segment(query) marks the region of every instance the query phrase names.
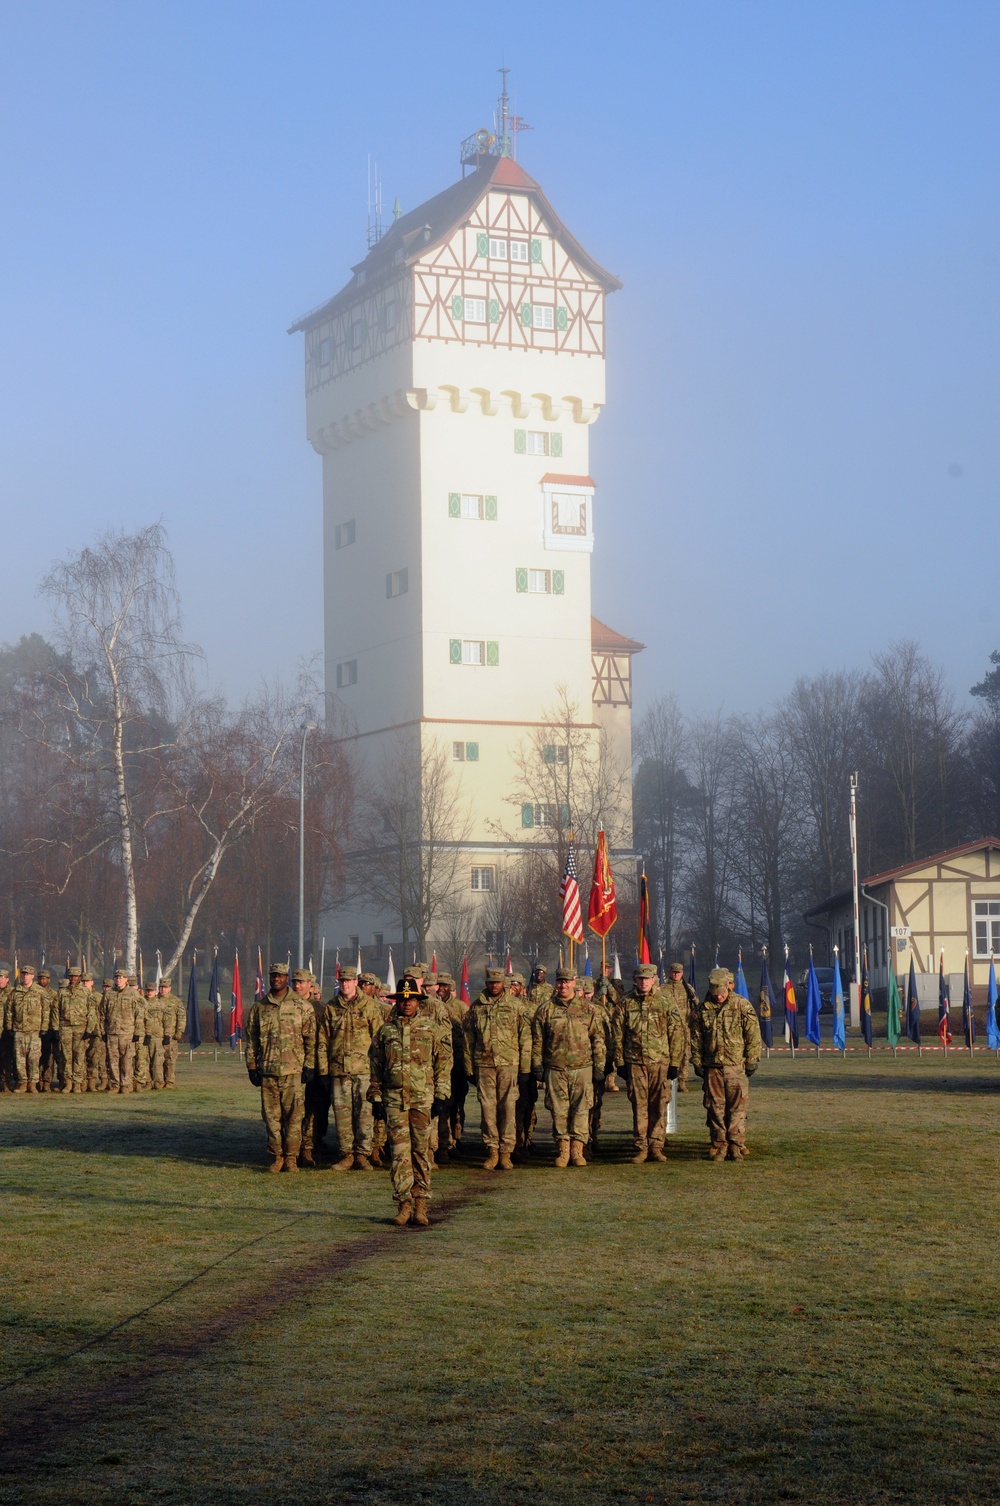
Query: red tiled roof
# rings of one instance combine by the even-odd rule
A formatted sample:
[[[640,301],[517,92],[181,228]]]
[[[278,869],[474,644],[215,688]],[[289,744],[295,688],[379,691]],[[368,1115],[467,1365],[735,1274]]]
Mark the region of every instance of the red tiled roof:
[[[542,478],[542,484],[569,485],[596,488],[596,482],[588,475],[574,475],[559,473],[546,473]]]
[[[865,886],[887,882],[911,872],[933,864],[946,863],[953,859],[984,849],[1000,849],[1000,840],[990,837],[986,837],[937,853],[932,853],[923,858],[880,873],[863,880]]]
[[[643,651],[645,647],[643,643],[626,637],[592,615],[591,622],[592,649],[605,652],[634,654]]]

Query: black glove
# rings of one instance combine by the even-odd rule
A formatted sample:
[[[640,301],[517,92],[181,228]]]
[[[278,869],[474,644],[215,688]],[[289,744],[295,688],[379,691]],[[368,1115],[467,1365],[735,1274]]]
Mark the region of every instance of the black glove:
[[[315,1075],[315,1069],[310,1067],[305,1067],[302,1069],[301,1078],[302,1082],[306,1084],[310,1083],[313,1079]]]
[[[162,1045],[166,1046],[170,1044],[171,1038],[169,1035],[164,1035],[162,1038]]]
[[[539,1071],[534,1073],[536,1083],[541,1087],[544,1083],[544,1071]]]
[[[372,1112],[374,1120],[384,1122],[386,1119],[386,1111],[384,1103],[380,1101],[376,1101],[372,1103]]]
[[[746,1065],[745,1070],[747,1076],[750,1077],[754,1074],[757,1069],[757,1063],[752,1065]]]
[[[148,1049],[152,1046],[152,1039],[151,1035],[147,1034],[144,1038],[143,1042],[144,1046]]]
[[[701,1078],[703,1077],[703,1071],[702,1067],[698,1066],[692,1066],[693,1073],[696,1077]]]
[[[132,1039],[133,1039],[133,1044],[137,1044],[140,1043],[140,1035],[134,1035]]]
[[[518,1085],[519,1089],[529,1089],[533,1080],[531,1073],[518,1073]]]
[[[595,1089],[601,1089],[604,1085],[606,1074],[595,1071],[592,1075],[592,1077]]]
[[[631,1079],[631,1064],[627,1062],[623,1062],[617,1069],[618,1073],[629,1086]]]
[[[678,1068],[672,1065],[668,1066],[667,1079],[672,1082],[678,1078],[679,1072]]]
[[[90,1032],[85,1032],[83,1038],[85,1040],[89,1042],[94,1038],[94,1033]]]
[[[431,1110],[431,1118],[438,1118],[445,1112],[450,1110],[450,1099],[445,1099],[435,1098],[432,1103]]]
[[[107,1042],[108,1037],[106,1033],[102,1033],[100,1037],[103,1042]]]
[[[248,1077],[251,1085],[258,1088],[262,1085],[262,1075],[260,1071],[256,1069],[252,1069],[248,1068]]]

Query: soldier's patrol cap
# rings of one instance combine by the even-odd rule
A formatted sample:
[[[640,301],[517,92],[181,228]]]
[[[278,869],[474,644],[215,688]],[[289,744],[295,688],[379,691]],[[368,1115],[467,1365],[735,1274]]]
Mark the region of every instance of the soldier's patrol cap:
[[[128,974],[128,980],[129,984],[134,987],[138,985],[138,978],[136,974]]]
[[[112,986],[113,979],[109,978],[104,978],[102,981],[102,987],[106,989]]]
[[[411,968],[406,969],[406,972],[411,972],[417,976],[424,977],[429,971],[429,964],[424,961],[418,961],[413,964]]]
[[[47,967],[43,967],[38,971],[38,976],[40,980],[44,978],[51,978],[51,970]]]
[[[9,976],[11,970],[9,964],[5,963],[0,963],[0,976]]]
[[[536,975],[541,975],[546,973],[547,969],[545,965],[540,963],[536,965],[535,970]]]
[[[288,975],[289,968],[286,962],[271,962],[269,969],[269,975]]]
[[[151,980],[147,980],[144,986],[144,991],[148,993],[151,992],[156,992],[157,985],[154,978]]]
[[[114,968],[114,978],[121,976],[128,978],[128,969],[122,966]]]
[[[82,978],[81,981],[86,982],[95,982],[95,975],[89,971],[82,974]]]
[[[563,967],[556,970],[556,982],[575,982],[577,978],[576,970],[570,968]]]
[[[684,972],[684,964],[680,961],[674,961],[670,962],[669,971],[672,972]]]
[[[455,978],[449,973],[440,971],[437,975],[437,981],[439,985],[446,986],[453,989],[455,985]]]
[[[368,985],[374,984],[379,987],[381,983],[380,977],[370,971],[364,971],[359,976],[359,980],[361,984]]]
[[[346,966],[341,968],[340,975],[340,981],[344,981],[357,980],[359,975],[356,967],[352,966]]]
[[[20,964],[20,970],[22,977],[29,972],[34,976],[36,972],[35,964],[28,962]]]
[[[485,974],[485,981],[488,983],[504,983],[506,980],[506,975],[502,969],[496,968],[488,968]]]
[[[58,986],[60,992],[69,989],[69,979],[64,978],[59,980]]]
[[[658,971],[656,965],[648,963],[636,966],[633,973],[633,978],[652,979],[658,978]]]
[[[75,977],[82,977],[82,970],[79,964],[70,964],[68,970],[68,975],[70,978]]]
[[[167,988],[168,990],[172,988],[172,979],[168,977],[161,977],[159,984],[159,989]]]
[[[519,972],[515,972],[510,975],[510,983],[525,985],[525,980],[524,975]]]
[[[420,984],[420,980],[412,977],[406,972],[399,986],[395,992],[388,995],[389,998],[398,1001],[414,999],[423,999],[427,997]]]
[[[313,975],[311,971],[304,969],[297,969],[292,975],[292,982],[298,982],[302,981],[309,982],[314,981]]]
[[[728,969],[720,967],[714,968],[710,971],[708,980],[710,987],[716,987],[731,981],[731,976]]]

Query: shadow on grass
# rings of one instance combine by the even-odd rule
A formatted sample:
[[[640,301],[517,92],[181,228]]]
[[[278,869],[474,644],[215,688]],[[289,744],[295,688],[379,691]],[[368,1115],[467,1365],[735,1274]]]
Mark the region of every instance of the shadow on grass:
[[[756,1091],[777,1092],[811,1090],[835,1093],[875,1092],[991,1096],[1000,1095],[1000,1076],[957,1076],[927,1069],[927,1074],[918,1076],[879,1070],[865,1071],[850,1070],[842,1076],[820,1074],[803,1067],[795,1066],[794,1073],[778,1076],[762,1075],[755,1084]],[[917,1063],[906,1063],[915,1067]]]

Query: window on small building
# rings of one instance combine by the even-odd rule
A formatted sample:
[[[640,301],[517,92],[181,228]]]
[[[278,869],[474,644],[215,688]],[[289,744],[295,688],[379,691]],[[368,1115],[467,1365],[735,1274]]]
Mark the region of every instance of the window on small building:
[[[993,955],[1000,957],[1000,901],[973,901],[974,956],[985,959]]]
[[[357,659],[339,662],[336,667],[336,684],[338,689],[355,685],[357,681]]]
[[[479,761],[479,745],[475,742],[469,742],[453,741],[453,761]]]
[[[374,933],[373,938],[373,947],[376,958],[382,958],[384,947],[384,933]]]
[[[466,296],[464,300],[464,318],[466,322],[486,323],[486,298],[472,297]]]
[[[335,526],[335,548],[339,550],[355,543],[355,520],[351,519]]]
[[[476,891],[493,891],[495,870],[493,866],[474,866],[471,870],[471,890]]]
[[[386,577],[386,592],[387,598],[397,597],[408,592],[408,567],[400,570],[388,573]]]
[[[529,261],[529,250],[528,243],[524,241],[511,240],[509,244],[509,256],[511,261],[526,263]]]
[[[527,431],[527,451],[528,455],[543,456],[549,454],[549,435],[543,431]]]
[[[489,243],[489,255],[491,259],[504,260],[508,260],[508,244],[506,240],[491,237]]]

